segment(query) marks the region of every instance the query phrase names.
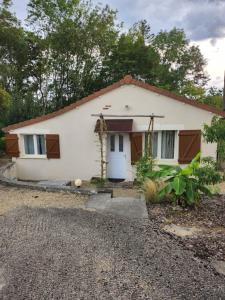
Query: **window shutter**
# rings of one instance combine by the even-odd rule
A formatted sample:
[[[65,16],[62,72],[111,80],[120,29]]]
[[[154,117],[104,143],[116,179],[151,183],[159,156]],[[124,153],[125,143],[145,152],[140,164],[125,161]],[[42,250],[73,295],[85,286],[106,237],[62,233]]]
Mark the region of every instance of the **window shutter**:
[[[52,158],[56,159],[60,158],[60,150],[59,139],[59,135],[55,134],[47,134],[46,137],[46,142],[47,158]]]
[[[6,143],[6,152],[9,157],[19,157],[19,149],[18,136],[15,134],[7,134],[5,139]]]
[[[179,163],[183,164],[191,162],[194,157],[200,152],[201,146],[201,130],[183,130],[179,132]]]
[[[131,163],[134,164],[142,157],[142,133],[132,133],[130,134],[131,148]]]

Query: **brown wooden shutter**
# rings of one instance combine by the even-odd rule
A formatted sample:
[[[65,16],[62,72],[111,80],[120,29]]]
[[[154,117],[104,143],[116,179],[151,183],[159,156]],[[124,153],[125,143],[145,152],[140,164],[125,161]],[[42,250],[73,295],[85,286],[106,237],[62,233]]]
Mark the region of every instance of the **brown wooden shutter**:
[[[183,130],[179,132],[179,163],[183,164],[191,162],[194,157],[200,152],[201,148],[201,130]]]
[[[46,137],[46,144],[47,154],[47,158],[53,158],[57,159],[60,158],[60,150],[59,139],[59,135],[55,134],[47,134]]]
[[[18,136],[15,134],[7,134],[5,139],[6,143],[6,154],[10,157],[19,157],[19,149]]]
[[[142,157],[142,133],[132,133],[130,134],[131,148],[131,163],[134,164]]]

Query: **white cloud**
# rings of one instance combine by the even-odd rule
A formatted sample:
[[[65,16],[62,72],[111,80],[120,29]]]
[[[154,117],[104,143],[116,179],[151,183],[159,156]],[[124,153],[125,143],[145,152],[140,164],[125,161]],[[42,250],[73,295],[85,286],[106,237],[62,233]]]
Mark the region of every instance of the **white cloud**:
[[[212,46],[211,41],[212,40],[208,39],[203,41],[196,42],[192,42],[194,43],[192,44],[199,45],[200,48],[202,53],[207,60],[208,64],[206,69],[211,78],[210,83],[209,81],[209,86],[214,85],[220,88],[223,87],[224,76],[225,64],[225,38],[220,38],[222,39],[217,39],[217,42],[215,46]]]

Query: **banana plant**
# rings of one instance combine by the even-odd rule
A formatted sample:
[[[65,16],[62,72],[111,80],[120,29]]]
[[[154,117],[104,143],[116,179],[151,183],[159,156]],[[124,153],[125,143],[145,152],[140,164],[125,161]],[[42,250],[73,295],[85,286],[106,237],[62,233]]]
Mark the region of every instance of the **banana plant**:
[[[199,178],[195,175],[197,170],[200,166],[200,161],[201,153],[198,153],[191,163],[184,168],[182,168],[179,166],[175,166],[159,165],[157,170],[152,171],[149,175],[152,179],[159,180],[163,182],[162,187],[159,191],[159,198],[164,198],[168,195],[172,196],[173,200],[179,203],[183,203],[188,206],[195,205],[199,200],[202,194],[211,195],[210,190],[205,185],[201,184]]]

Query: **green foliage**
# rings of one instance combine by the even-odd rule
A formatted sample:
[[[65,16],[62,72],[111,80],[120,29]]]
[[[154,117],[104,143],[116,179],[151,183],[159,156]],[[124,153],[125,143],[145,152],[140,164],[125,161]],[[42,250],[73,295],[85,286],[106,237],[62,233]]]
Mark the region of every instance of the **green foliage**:
[[[161,32],[156,35],[152,34],[149,24],[144,20],[136,23],[125,33],[121,29],[123,25],[118,25],[116,12],[109,7],[100,5],[94,6],[91,1],[79,0],[30,0],[28,4],[27,28],[23,27],[15,15],[11,13],[11,0],[3,0],[0,6],[0,86],[12,96],[12,103],[8,114],[4,114],[1,120],[5,125],[48,113],[71,103],[107,85],[120,79],[125,75],[130,74],[137,78],[158,86],[171,90],[179,94],[184,94],[196,99],[201,98],[201,91],[207,79],[204,73],[205,61],[198,47],[191,46],[182,30],[176,29]]]
[[[203,135],[207,143],[217,143],[218,161],[219,166],[221,163],[225,161],[225,119],[218,117],[213,117],[211,124],[211,125],[204,124],[204,130]]]
[[[206,91],[205,90],[202,86],[195,85],[194,82],[190,81],[185,82],[181,88],[181,94],[191,99],[195,100],[202,101],[202,100],[205,96]]]
[[[221,141],[219,140],[224,140],[225,136],[225,119],[218,117],[213,117],[211,124],[211,125],[204,124],[204,131],[203,133],[204,137],[208,143],[213,143]]]
[[[145,176],[150,177],[156,181],[162,182],[162,187],[159,191],[159,198],[162,199],[169,197],[174,202],[184,206],[192,206],[196,205],[199,201],[202,194],[211,195],[211,193],[209,189],[202,178],[205,174],[198,171],[200,167],[200,152],[192,161],[191,163],[184,168],[177,166],[159,165],[157,170],[154,170]]]
[[[200,101],[204,103],[218,108],[221,109],[223,108],[223,89],[219,89],[215,87],[212,87],[208,89],[205,94],[200,100]]]
[[[206,64],[206,61],[202,55],[199,48],[195,46],[191,46],[183,30],[175,28],[169,31],[162,31],[157,34],[154,39],[152,44],[154,49],[159,53],[160,59],[159,65],[157,71],[158,85],[164,88],[174,91],[178,93],[182,93],[182,87],[191,80],[195,85],[204,86],[207,81],[207,78],[204,72],[204,68]]]
[[[6,91],[1,88],[0,89],[0,112],[5,111],[9,109],[11,104],[11,96]]]
[[[223,177],[219,171],[217,169],[217,162],[211,157],[203,157],[205,158],[201,159],[201,163],[200,167],[195,170],[195,177],[196,175],[199,179],[199,183],[203,185],[214,185],[223,181]]]
[[[107,82],[116,81],[124,77],[124,75],[130,74],[137,78],[142,78],[149,81],[153,82],[155,75],[155,71],[159,62],[159,55],[154,49],[151,44],[153,37],[150,30],[150,26],[144,21],[140,21],[142,22],[137,23],[130,29],[128,33],[124,33],[120,35],[118,39],[114,45],[110,54],[109,58],[103,61],[103,67],[101,77],[103,79]]]
[[[137,182],[142,185],[146,177],[150,178],[149,173],[150,175],[153,170],[154,164],[154,160],[150,157],[146,155],[144,155],[136,164],[136,174]]]

